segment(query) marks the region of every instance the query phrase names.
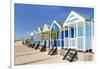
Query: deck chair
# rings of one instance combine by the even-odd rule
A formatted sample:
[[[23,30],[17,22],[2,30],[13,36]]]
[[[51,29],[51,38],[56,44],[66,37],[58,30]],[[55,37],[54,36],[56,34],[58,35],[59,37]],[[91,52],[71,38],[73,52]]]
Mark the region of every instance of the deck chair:
[[[45,52],[46,51],[46,47],[47,46],[43,45],[40,50],[40,52]]]
[[[48,55],[52,55],[56,53],[57,51],[56,52],[57,49],[56,44],[56,40],[54,40],[54,44],[51,50],[49,51]]]
[[[29,48],[30,47],[32,46],[32,43],[29,43],[27,44]]]
[[[54,47],[50,53],[50,55],[56,55],[57,53],[57,47]]]
[[[64,61],[65,59],[68,54],[70,50],[69,48],[68,50],[64,56],[63,59]]]
[[[44,44],[41,48],[40,51],[41,52],[45,52],[46,50],[46,40]]]
[[[27,45],[28,41],[26,39],[25,41],[25,45]]]
[[[51,52],[54,48],[54,45],[50,50],[48,54],[49,56]]]
[[[88,49],[84,52],[88,52],[92,53],[92,49]]]
[[[22,41],[23,46],[24,45],[24,41]]]
[[[36,43],[32,44],[31,48],[34,48],[35,44]]]
[[[70,53],[69,57],[71,58],[65,58],[69,61],[72,62],[77,60],[76,57],[77,51],[74,52],[76,53]]]
[[[57,54],[57,47],[53,46],[51,50],[49,51],[48,55],[53,55]]]
[[[35,47],[34,49],[37,50],[39,48],[40,44],[39,42]]]

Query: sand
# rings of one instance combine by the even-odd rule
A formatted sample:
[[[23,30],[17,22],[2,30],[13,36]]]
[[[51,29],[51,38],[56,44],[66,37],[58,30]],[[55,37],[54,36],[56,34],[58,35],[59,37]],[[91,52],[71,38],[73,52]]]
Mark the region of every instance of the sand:
[[[47,55],[47,52],[39,52],[39,50],[35,50],[31,48],[29,48],[26,46],[22,45],[21,41],[17,41],[15,44],[15,56],[14,54],[15,61],[15,65],[19,65],[32,64],[45,64],[58,63],[68,63],[68,61],[66,60],[62,60],[63,56],[57,55],[51,55],[53,56]]]

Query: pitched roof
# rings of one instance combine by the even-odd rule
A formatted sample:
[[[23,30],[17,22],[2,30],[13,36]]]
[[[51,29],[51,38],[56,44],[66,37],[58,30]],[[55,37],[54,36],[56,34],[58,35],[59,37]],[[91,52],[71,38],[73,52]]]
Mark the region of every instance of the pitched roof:
[[[43,29],[42,27],[42,32],[44,32],[49,31],[50,27],[48,24],[44,24]]]
[[[85,19],[85,20],[89,20],[90,22],[91,18],[91,17],[85,14],[79,13],[77,13]]]

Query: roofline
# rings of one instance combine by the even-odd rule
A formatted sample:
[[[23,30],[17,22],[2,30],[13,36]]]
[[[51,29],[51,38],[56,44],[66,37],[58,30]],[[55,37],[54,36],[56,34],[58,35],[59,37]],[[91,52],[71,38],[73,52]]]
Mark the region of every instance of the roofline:
[[[71,11],[70,13],[63,24],[63,28],[65,26],[71,15],[72,14],[73,14],[81,18],[83,22],[84,20],[85,22],[85,18],[80,15],[74,11]]]
[[[43,30],[45,26],[47,26],[49,30],[48,31],[51,29],[46,25],[48,24],[44,24],[43,28]],[[41,30],[43,31],[40,32],[47,32],[45,31]]]
[[[54,24],[54,23],[61,29],[60,23],[59,25],[58,22],[55,20],[54,20],[50,28],[50,30],[51,30]]]

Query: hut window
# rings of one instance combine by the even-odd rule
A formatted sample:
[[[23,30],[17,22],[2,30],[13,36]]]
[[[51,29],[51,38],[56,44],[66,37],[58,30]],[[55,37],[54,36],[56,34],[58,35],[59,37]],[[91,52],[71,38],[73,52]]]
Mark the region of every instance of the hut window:
[[[74,38],[74,32],[75,34],[74,29],[74,28],[71,28],[71,37]]]
[[[65,37],[68,37],[68,30],[66,30],[65,33]]]
[[[62,40],[64,38],[63,34],[63,30],[62,33]]]

